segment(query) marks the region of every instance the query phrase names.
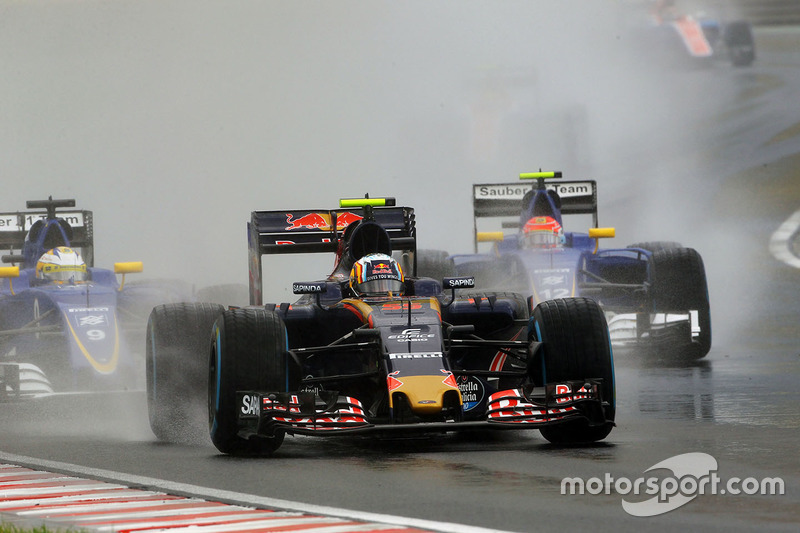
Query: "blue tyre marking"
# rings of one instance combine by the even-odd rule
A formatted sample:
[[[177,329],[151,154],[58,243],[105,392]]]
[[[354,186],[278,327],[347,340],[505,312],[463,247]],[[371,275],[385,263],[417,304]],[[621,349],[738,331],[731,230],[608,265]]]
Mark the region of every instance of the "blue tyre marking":
[[[220,398],[221,368],[221,339],[219,327],[215,327],[215,333],[216,345],[215,356],[216,360],[215,377],[216,382],[214,403],[215,407],[211,430],[211,434],[216,433],[218,424],[217,419],[217,413],[219,412]]]

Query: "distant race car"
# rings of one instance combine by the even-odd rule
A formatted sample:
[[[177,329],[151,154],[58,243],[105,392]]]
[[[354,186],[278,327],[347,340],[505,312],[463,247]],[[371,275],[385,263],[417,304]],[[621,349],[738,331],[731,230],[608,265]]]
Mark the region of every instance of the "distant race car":
[[[135,368],[143,366],[143,356],[136,358],[132,352],[131,336],[143,335],[148,314],[154,305],[164,301],[163,292],[158,287],[125,285],[125,274],[142,272],[142,262],[119,262],[111,270],[94,267],[93,217],[91,210],[56,210],[75,207],[75,200],[55,200],[51,199],[27,202],[28,211],[0,213],[0,245],[7,253],[1,257],[5,266],[0,267],[0,401],[8,401],[44,393],[134,388],[137,376],[144,375]]]
[[[743,20],[726,21],[720,17],[711,16],[708,12],[687,13],[676,9],[675,2],[661,0],[655,3],[651,19],[653,27],[648,30],[652,43],[663,55],[676,61],[687,59],[697,62],[716,60],[728,61],[735,66],[750,66],[756,58],[755,43],[750,23]]]
[[[604,315],[594,301],[579,297],[544,301],[529,314],[524,297],[506,292],[466,291],[474,285],[471,276],[451,277],[440,280],[415,277],[416,228],[413,208],[396,206],[393,199],[342,200],[339,210],[304,210],[254,211],[248,224],[251,306],[234,309],[206,303],[169,304],[155,307],[148,323],[147,368],[150,426],[161,440],[187,440],[204,430],[222,453],[272,453],[288,435],[334,436],[375,434],[394,436],[476,429],[538,429],[551,442],[592,442],[605,438],[614,426],[615,408],[613,362]],[[262,254],[335,253],[335,270],[322,281],[295,281],[292,292],[301,296],[295,303],[263,304],[261,298]]]
[[[422,275],[474,275],[477,286],[493,290],[507,290],[527,295],[532,309],[540,302],[554,298],[585,297],[597,301],[607,316],[612,341],[616,347],[647,349],[672,358],[702,358],[709,352],[711,344],[711,318],[706,276],[702,258],[697,251],[674,242],[658,241],[633,244],[622,249],[600,249],[598,239],[615,237],[615,228],[597,228],[597,201],[596,182],[592,180],[545,183],[550,179],[562,177],[560,172],[537,172],[519,175],[523,182],[473,185],[473,200],[475,231],[475,253],[450,255],[443,251],[420,251],[418,261]],[[592,226],[587,233],[563,231],[564,215],[591,216]],[[500,217],[504,231],[478,231],[479,218]],[[494,243],[490,252],[478,253],[479,242]]]

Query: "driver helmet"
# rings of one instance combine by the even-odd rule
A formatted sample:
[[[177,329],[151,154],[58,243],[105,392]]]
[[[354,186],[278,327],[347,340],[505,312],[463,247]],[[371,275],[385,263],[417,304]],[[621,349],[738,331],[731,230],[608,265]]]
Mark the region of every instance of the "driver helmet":
[[[43,254],[39,259],[36,266],[36,278],[42,280],[54,283],[62,284],[67,282],[74,283],[78,283],[85,282],[88,278],[88,273],[87,268],[83,260],[77,252],[71,248],[67,247],[58,247],[50,250]]]
[[[403,294],[405,288],[403,272],[398,262],[388,255],[380,253],[373,253],[365,256],[355,262],[350,274],[350,287],[358,296],[398,296]]]
[[[534,217],[529,220],[523,228],[523,243],[530,248],[554,248],[562,246],[565,241],[563,230],[560,224],[554,218],[547,216],[542,217]]]

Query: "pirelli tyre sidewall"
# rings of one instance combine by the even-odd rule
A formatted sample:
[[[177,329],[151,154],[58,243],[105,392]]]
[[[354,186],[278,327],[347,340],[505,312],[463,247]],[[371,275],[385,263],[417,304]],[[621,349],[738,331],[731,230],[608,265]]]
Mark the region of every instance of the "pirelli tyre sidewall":
[[[702,258],[698,252],[691,248],[675,248],[654,252],[653,259],[654,280],[651,290],[653,306],[656,313],[674,313],[683,314],[695,310],[700,331],[689,346],[674,346],[675,356],[695,358],[702,358],[709,352],[711,345],[711,326],[710,307],[706,275]]]
[[[239,417],[241,406],[237,401],[237,391],[272,392],[285,392],[289,390],[289,371],[286,328],[278,313],[260,308],[228,309],[220,316],[214,327],[209,359],[208,418],[211,440],[220,452],[230,454],[270,454],[282,444],[284,436],[282,431],[266,434],[244,436],[240,434]]]
[[[594,442],[604,439],[612,430],[615,417],[615,392],[613,358],[606,319],[599,305],[593,300],[585,298],[568,298],[544,301],[537,305],[533,312],[531,320],[531,339],[544,343],[531,364],[532,378],[537,385],[562,381],[598,378],[603,378],[602,392],[603,400],[608,404],[604,409],[606,424],[591,427],[583,419],[540,428],[542,435],[552,443],[571,443]]]
[[[151,429],[160,440],[185,443],[208,442],[206,419],[207,359],[210,333],[217,316],[223,312],[222,305],[198,303],[175,303],[155,306],[149,315],[146,331],[146,379],[149,418]]]

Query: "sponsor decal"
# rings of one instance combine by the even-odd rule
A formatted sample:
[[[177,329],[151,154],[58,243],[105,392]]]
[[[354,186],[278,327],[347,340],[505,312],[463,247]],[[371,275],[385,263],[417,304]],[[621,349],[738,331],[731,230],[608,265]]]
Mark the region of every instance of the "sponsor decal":
[[[45,214],[23,214],[20,216],[14,214],[0,216],[0,231],[22,231],[24,226],[27,230],[35,221],[44,220],[47,218]],[[56,216],[66,221],[72,227],[82,227],[85,225],[83,212],[58,212]]]
[[[450,387],[455,388],[459,388],[456,382],[455,377],[451,371],[444,369],[439,370],[446,376],[442,383]]]
[[[290,230],[303,229],[310,230],[317,229],[323,231],[329,231],[332,229],[330,213],[325,212],[323,213],[315,212],[317,213],[309,213],[298,218],[294,218],[294,213],[286,213],[287,219],[286,221],[288,225],[285,230]],[[336,229],[341,230],[345,228],[350,224],[364,217],[351,212],[337,212],[336,221]]]
[[[403,330],[400,334],[388,335],[388,339],[400,342],[415,342],[426,341],[435,337],[435,333],[422,333],[420,328],[409,328]]]
[[[407,302],[401,302],[392,302],[381,305],[381,310],[388,311],[403,310],[408,309],[409,306]],[[411,302],[411,309],[414,310],[422,309],[424,307],[418,302]]]
[[[457,385],[461,393],[465,412],[471,410],[480,405],[485,395],[485,388],[483,382],[479,379],[473,376],[460,376],[457,380]]]
[[[445,288],[471,288],[475,286],[475,282],[474,277],[462,277],[458,278],[444,278],[443,280]]]
[[[524,185],[486,185],[476,186],[474,192],[475,199],[522,199],[526,193],[532,189],[532,184]]]
[[[396,376],[398,376],[400,371],[398,370],[388,374],[387,379],[387,383],[388,391],[390,392],[397,389],[403,385],[403,382],[399,380]]]
[[[527,192],[533,189],[533,184],[498,184],[496,185],[484,185],[474,186],[474,199],[479,200],[522,200]],[[589,196],[592,194],[592,186],[591,182],[574,182],[576,183],[560,184],[548,183],[545,187],[549,190],[554,190],[563,198]]]
[[[107,325],[107,320],[105,315],[86,315],[78,318],[78,326],[81,327],[103,325]]]
[[[293,284],[293,294],[310,294],[321,293],[326,292],[326,285],[323,283],[307,283],[297,282]]]
[[[542,285],[560,285],[565,283],[565,276],[544,276],[539,280]]]
[[[590,183],[583,184],[579,184],[569,184],[565,185],[557,184],[548,186],[548,189],[555,190],[562,198],[571,197],[577,197],[591,195],[592,191],[592,187]]]
[[[243,417],[257,417],[259,414],[259,397],[256,395],[252,395],[246,394],[242,396],[242,405],[240,409],[241,413]]]
[[[581,388],[579,388],[573,396],[564,396],[556,399],[556,403],[566,403],[589,398],[589,395],[592,391],[592,387],[588,384],[584,384]],[[555,387],[555,391],[556,395],[569,395],[572,391],[568,384],[557,384]],[[583,394],[576,394],[578,393],[585,393]]]
[[[428,353],[422,352],[416,353],[390,353],[389,356],[390,360],[407,359],[419,359],[442,358],[443,355],[442,352],[432,352]]]

